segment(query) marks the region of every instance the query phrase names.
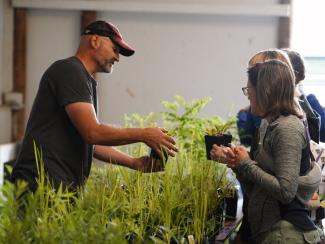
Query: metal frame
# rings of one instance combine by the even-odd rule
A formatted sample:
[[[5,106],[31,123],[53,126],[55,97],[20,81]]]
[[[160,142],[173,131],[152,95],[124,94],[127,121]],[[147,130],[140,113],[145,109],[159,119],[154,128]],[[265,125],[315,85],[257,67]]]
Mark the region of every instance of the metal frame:
[[[226,3],[222,3],[208,2],[204,3],[184,2],[167,2],[159,1],[161,2],[137,1],[116,1],[95,0],[91,1],[87,0],[55,0],[57,1],[49,0],[12,0],[12,6],[16,8],[54,9],[69,10],[81,10],[104,11],[134,12],[143,13],[164,13],[187,14],[225,15],[252,16],[265,16],[286,17],[290,15],[290,4],[279,4],[277,3],[271,4],[251,3],[253,4],[233,3],[232,4]]]

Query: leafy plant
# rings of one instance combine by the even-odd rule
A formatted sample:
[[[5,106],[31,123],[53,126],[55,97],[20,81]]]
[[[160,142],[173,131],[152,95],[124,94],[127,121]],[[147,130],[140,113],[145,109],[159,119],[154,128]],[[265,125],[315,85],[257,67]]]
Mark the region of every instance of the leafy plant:
[[[210,128],[216,128],[222,131],[230,129],[233,123],[228,121],[224,123],[218,118],[203,118],[197,117],[199,112],[210,100],[209,98],[187,102],[178,95],[173,103],[162,102],[166,110],[156,116],[152,113],[142,116],[135,114],[125,117],[126,127],[139,127],[156,126],[157,120],[162,119],[170,134],[177,138],[177,145],[180,151],[175,158],[170,158],[166,164],[164,172],[148,174],[109,164],[103,168],[93,168],[85,188],[77,191],[76,195],[61,188],[54,189],[47,178],[43,166],[42,150],[34,145],[36,162],[38,166],[39,177],[37,190],[33,193],[26,194],[26,183],[21,182],[15,186],[7,182],[2,188],[2,197],[0,197],[0,243],[127,243],[190,243],[194,238],[197,243],[201,243],[207,237],[213,236],[222,225],[223,214],[220,208],[225,198],[233,193],[235,181],[229,178],[229,170],[223,165],[205,159],[203,136]],[[121,148],[134,156],[141,156],[147,154],[148,149],[143,143]]]
[[[198,117],[199,112],[203,109],[206,104],[211,101],[211,98],[204,98],[200,100],[195,99],[188,102],[181,96],[177,95],[175,101],[171,102],[162,102],[163,105],[168,111],[162,112],[164,124],[169,130],[170,134],[177,138],[180,149],[186,153],[191,153],[200,158],[205,156],[204,136],[205,134],[212,135],[216,135],[228,132],[232,134],[236,137],[236,118],[232,117],[225,121],[219,117],[210,117],[206,118]]]

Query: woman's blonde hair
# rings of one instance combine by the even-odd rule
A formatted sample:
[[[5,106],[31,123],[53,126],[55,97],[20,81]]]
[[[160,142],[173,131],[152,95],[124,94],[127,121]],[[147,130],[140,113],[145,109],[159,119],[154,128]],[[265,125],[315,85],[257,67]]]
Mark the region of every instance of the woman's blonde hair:
[[[248,65],[248,68],[258,63],[261,63],[272,59],[279,60],[285,63],[293,70],[292,67],[288,54],[286,52],[279,49],[268,49],[260,51],[250,58]]]

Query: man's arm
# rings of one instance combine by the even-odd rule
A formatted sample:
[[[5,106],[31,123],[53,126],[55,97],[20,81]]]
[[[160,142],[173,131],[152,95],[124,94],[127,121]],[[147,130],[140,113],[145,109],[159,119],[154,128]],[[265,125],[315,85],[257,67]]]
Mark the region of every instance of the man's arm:
[[[147,156],[136,158],[130,156],[112,147],[108,146],[104,146],[96,145],[94,153],[94,157],[102,161],[108,163],[106,162],[128,167],[132,169],[141,171],[146,172],[151,172],[162,171],[164,168],[163,162],[157,159],[153,159]]]
[[[65,109],[72,122],[87,144],[112,146],[123,145],[138,142],[143,142],[156,151],[161,154],[161,149],[162,149],[172,156],[174,155],[173,151],[177,151],[174,139],[166,134],[166,130],[159,128],[117,128],[104,124],[98,122],[93,105],[91,103],[81,102],[77,102],[66,105]]]

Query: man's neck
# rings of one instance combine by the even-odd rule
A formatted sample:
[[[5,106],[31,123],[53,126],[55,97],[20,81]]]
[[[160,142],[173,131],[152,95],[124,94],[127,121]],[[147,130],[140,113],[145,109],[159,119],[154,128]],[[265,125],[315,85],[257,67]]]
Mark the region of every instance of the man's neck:
[[[82,53],[78,52],[75,54],[76,59],[77,58],[78,58],[85,68],[88,73],[92,76],[96,73],[95,66],[96,65],[93,65],[92,59],[91,61],[87,55],[83,55]]]

